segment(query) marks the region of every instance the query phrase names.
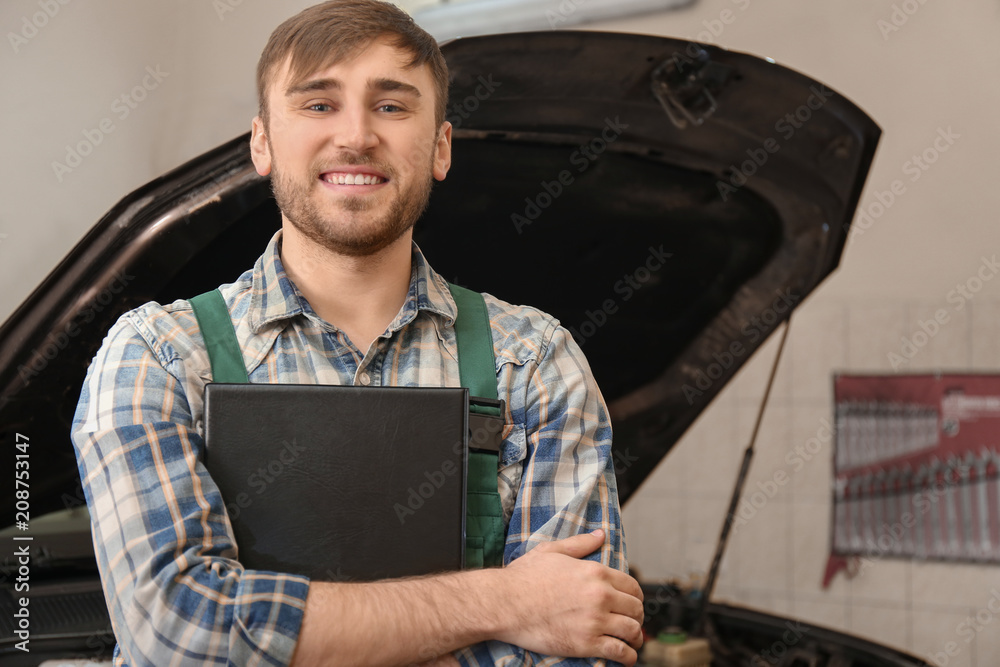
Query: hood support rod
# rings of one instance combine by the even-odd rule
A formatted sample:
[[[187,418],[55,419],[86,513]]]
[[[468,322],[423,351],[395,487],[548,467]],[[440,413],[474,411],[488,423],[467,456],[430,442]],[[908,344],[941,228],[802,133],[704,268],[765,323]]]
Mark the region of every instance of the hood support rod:
[[[785,325],[776,355],[765,390],[748,447],[745,450],[742,463],[733,492],[712,563],[700,600],[692,633],[693,636],[703,636],[707,617],[708,604],[716,582],[718,573],[728,540],[729,534],[735,519],[737,506],[741,496],[754,452],[754,447],[764,413],[771,391],[790,327],[790,314]]]

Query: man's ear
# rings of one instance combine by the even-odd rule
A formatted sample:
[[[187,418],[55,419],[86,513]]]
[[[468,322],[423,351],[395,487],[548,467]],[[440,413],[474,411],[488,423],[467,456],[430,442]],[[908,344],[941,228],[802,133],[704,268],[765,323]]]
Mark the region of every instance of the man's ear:
[[[452,124],[446,120],[439,129],[435,147],[435,155],[433,167],[433,175],[436,180],[440,181],[444,180],[451,166],[451,156]]]
[[[250,141],[251,156],[257,172],[260,176],[268,176],[271,171],[271,154],[269,149],[268,140],[263,121],[258,115],[252,122],[252,129]]]

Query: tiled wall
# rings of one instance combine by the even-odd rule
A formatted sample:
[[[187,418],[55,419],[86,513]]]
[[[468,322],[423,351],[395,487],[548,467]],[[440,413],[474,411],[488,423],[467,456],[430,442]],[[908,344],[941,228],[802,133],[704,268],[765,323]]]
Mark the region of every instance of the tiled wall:
[[[925,320],[944,308],[949,320],[904,370],[1000,371],[1000,278],[992,261],[1000,249],[1000,189],[994,185],[1000,138],[995,119],[1000,99],[994,68],[1000,60],[1000,17],[995,0],[969,0],[961,5],[858,0],[786,2],[700,0],[684,10],[601,24],[593,29],[657,34],[710,41],[733,50],[769,56],[844,93],[873,117],[884,130],[859,208],[880,213],[862,232],[853,231],[837,271],[796,312],[774,392],[763,423],[746,491],[750,495],[780,470],[790,477],[731,541],[715,597],[860,634],[929,658],[954,643],[957,654],[928,662],[963,667],[1000,666],[1000,617],[988,609],[994,590],[1000,591],[1000,567],[880,559],[852,580],[839,574],[827,591],[820,586],[829,550],[831,499],[831,443],[798,470],[785,457],[822,432],[823,420],[831,420],[833,372],[894,372],[888,357]],[[777,345],[776,335],[716,400],[624,509],[630,559],[648,579],[703,575],[708,566]],[[930,168],[915,176],[905,171],[915,155],[929,150],[942,130],[960,135]],[[903,6],[918,8],[898,31],[884,22]],[[960,305],[948,296],[959,283],[968,283],[977,292]],[[882,209],[879,198],[898,179],[906,192]],[[961,624],[978,612],[983,622],[974,634]]]
[[[988,608],[1000,609],[1000,566],[914,562],[896,559],[876,559],[853,579],[839,573],[827,591],[820,586],[830,547],[832,437],[824,437],[832,416],[832,374],[837,371],[893,373],[888,354],[899,350],[901,337],[909,335],[939,308],[949,308],[949,320],[904,370],[1000,372],[1000,300],[983,293],[957,310],[942,299],[908,302],[849,302],[823,297],[821,290],[798,308],[758,439],[743,498],[760,491],[753,515],[731,537],[714,598],[793,617],[870,638],[926,658],[939,653],[937,664],[962,667],[993,667],[1000,664],[1000,615]],[[706,573],[777,347],[777,333],[707,410],[623,510],[630,559],[645,580],[688,579]],[[804,447],[812,437],[823,448],[812,458]],[[953,641],[952,656],[944,652]]]

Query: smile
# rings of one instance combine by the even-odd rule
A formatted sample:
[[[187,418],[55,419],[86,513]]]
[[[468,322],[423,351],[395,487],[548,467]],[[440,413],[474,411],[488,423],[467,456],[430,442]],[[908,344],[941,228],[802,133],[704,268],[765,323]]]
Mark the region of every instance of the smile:
[[[337,172],[331,172],[320,175],[320,179],[328,183],[343,185],[375,185],[383,183],[386,179],[372,174],[357,174]]]

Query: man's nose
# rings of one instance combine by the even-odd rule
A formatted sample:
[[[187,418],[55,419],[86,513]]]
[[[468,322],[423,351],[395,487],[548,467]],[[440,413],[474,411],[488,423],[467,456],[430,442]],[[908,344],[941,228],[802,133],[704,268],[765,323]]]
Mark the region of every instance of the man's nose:
[[[352,150],[360,153],[369,150],[378,144],[378,137],[374,130],[371,118],[367,109],[352,109],[343,113],[340,118],[340,122],[336,136],[337,148]]]

